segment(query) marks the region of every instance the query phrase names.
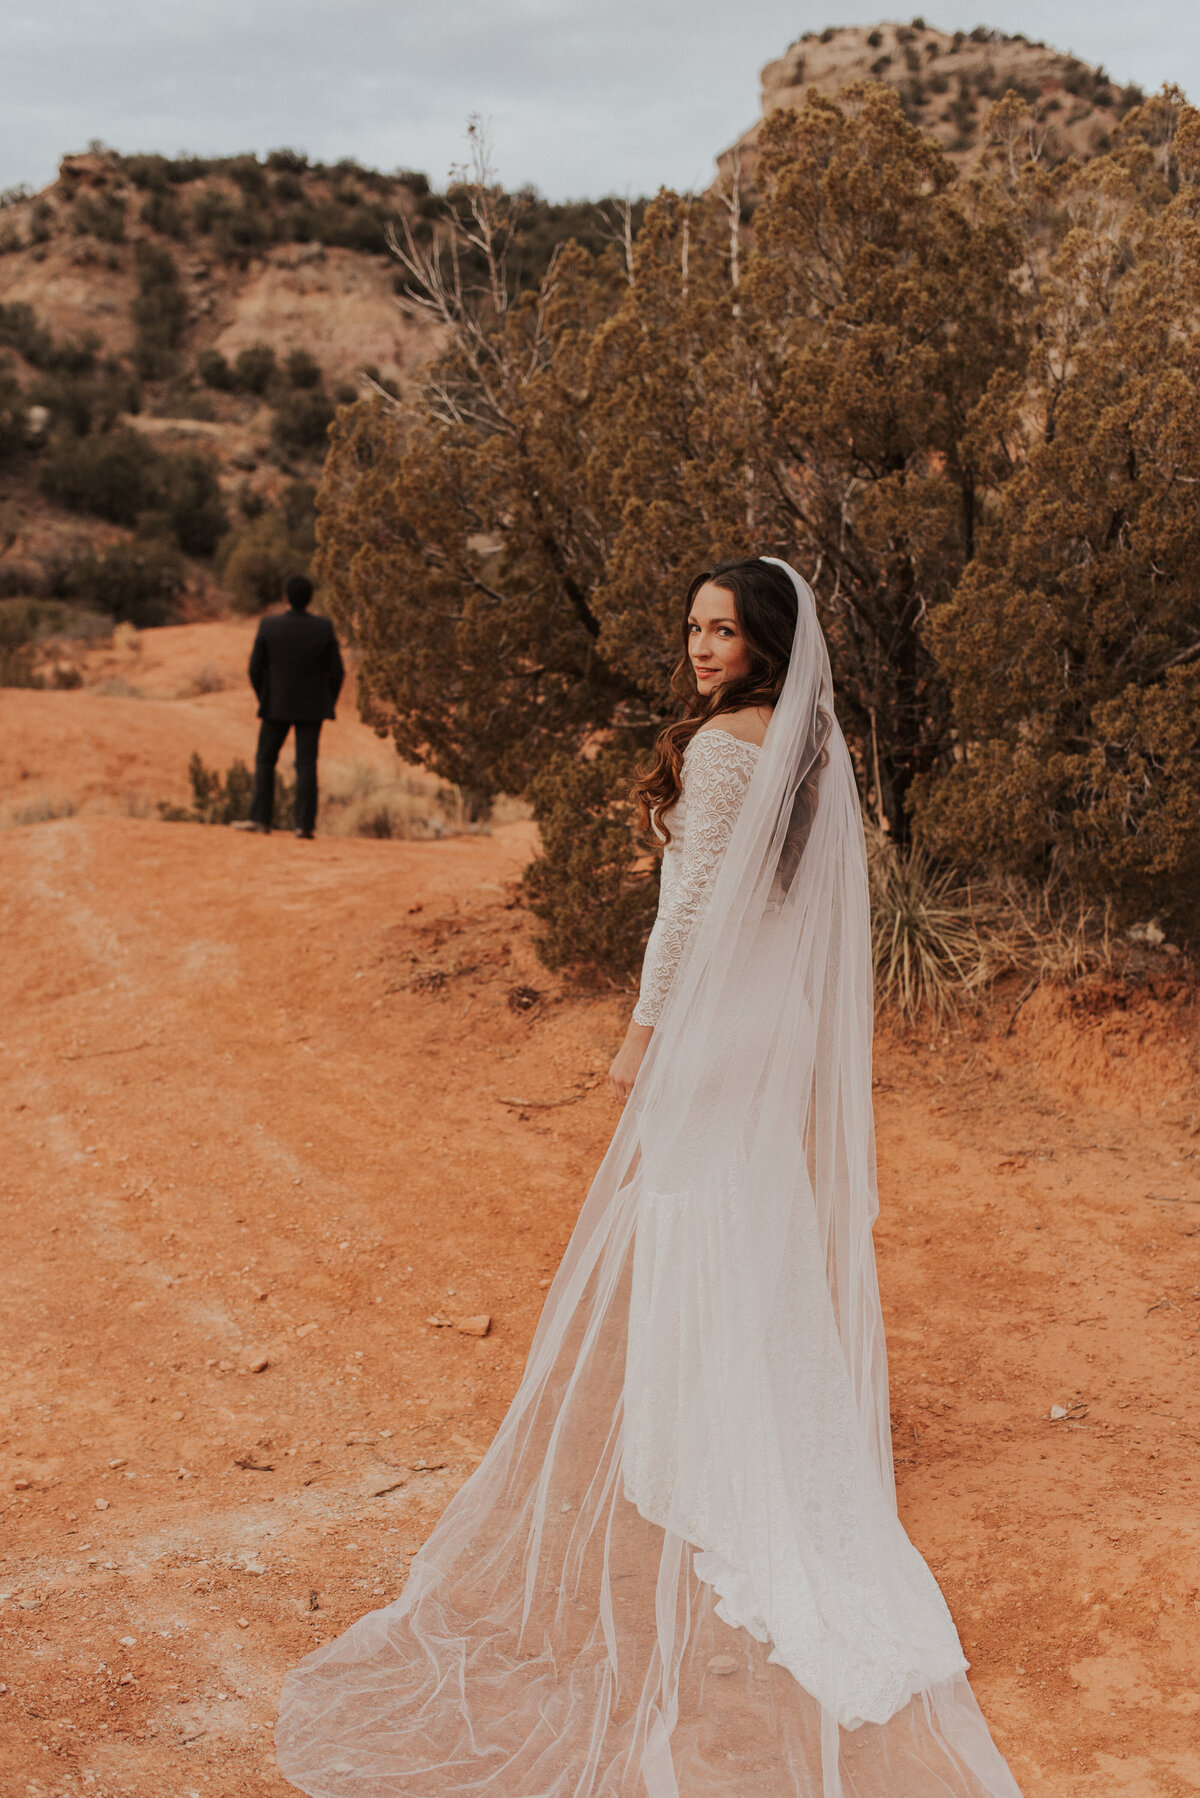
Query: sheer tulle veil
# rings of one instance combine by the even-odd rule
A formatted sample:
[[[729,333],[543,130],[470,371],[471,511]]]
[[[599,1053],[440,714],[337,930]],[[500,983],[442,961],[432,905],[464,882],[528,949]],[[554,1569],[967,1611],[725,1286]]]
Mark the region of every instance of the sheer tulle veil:
[[[897,1520],[891,1458],[886,1359],[871,1235],[876,1206],[871,1089],[872,994],[867,877],[861,813],[811,589],[781,562],[796,586],[800,611],[787,678],[718,874],[679,968],[644,1063],[549,1292],[517,1394],[483,1462],[447,1507],[395,1600],[301,1662],[286,1679],[275,1740],[282,1772],[312,1798],[894,1798],[1020,1798],[969,1689],[957,1636],[936,1584]],[[636,1463],[622,1452],[629,1417],[654,1413]]]

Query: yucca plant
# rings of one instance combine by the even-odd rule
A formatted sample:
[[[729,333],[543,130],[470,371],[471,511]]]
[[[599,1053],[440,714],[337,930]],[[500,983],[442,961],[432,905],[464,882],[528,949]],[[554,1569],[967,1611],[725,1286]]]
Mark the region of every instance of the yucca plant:
[[[873,967],[877,997],[911,1022],[925,1009],[939,1019],[956,1011],[959,1001],[978,992],[994,973],[988,948],[978,926],[969,893],[953,870],[939,865],[918,841],[902,850],[880,830],[868,828],[868,859],[871,893]]]

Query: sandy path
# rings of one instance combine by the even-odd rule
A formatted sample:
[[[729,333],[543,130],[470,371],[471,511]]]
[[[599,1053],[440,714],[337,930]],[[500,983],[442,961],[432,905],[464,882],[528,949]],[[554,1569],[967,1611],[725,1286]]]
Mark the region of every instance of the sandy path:
[[[97,816],[4,833],[2,1005],[4,1282],[0,1462],[4,1555],[0,1568],[0,1794],[239,1798],[287,1790],[273,1770],[269,1731],[282,1672],[310,1647],[396,1591],[411,1551],[488,1441],[516,1381],[542,1296],[613,1120],[601,1079],[620,1029],[622,1002],[566,997],[535,960],[511,884],[529,849],[524,827],[436,844],[244,838],[228,831]],[[880,1045],[881,1277],[889,1326],[901,1509],[959,1619],[978,1694],[1029,1798],[1155,1798],[1200,1792],[1200,1583],[1197,1490],[1200,1216],[1191,1006],[1165,991],[1139,1010],[1072,1019],[1050,1001],[1029,1003],[1010,1038],[984,1028],[929,1049]],[[482,1341],[424,1321],[487,1311],[496,1321]],[[1050,1405],[1088,1407],[1051,1424]]]

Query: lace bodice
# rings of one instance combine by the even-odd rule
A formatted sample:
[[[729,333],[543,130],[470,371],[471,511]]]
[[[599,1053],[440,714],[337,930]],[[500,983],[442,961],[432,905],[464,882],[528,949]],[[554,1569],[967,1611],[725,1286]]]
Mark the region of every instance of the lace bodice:
[[[680,796],[669,816],[671,839],[663,854],[658,913],[644,957],[638,1004],[633,1015],[636,1022],[652,1026],[657,1022],[686,942],[721,861],[761,750],[717,727],[701,729],[690,741],[683,757]]]

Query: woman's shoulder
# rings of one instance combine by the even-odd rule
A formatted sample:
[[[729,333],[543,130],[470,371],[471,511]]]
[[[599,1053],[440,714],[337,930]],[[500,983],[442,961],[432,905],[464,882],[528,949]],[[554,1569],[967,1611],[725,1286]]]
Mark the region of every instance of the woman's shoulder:
[[[723,736],[756,749],[762,747],[771,716],[771,708],[763,706],[743,708],[720,713],[700,726],[693,741],[699,742],[706,737]]]

